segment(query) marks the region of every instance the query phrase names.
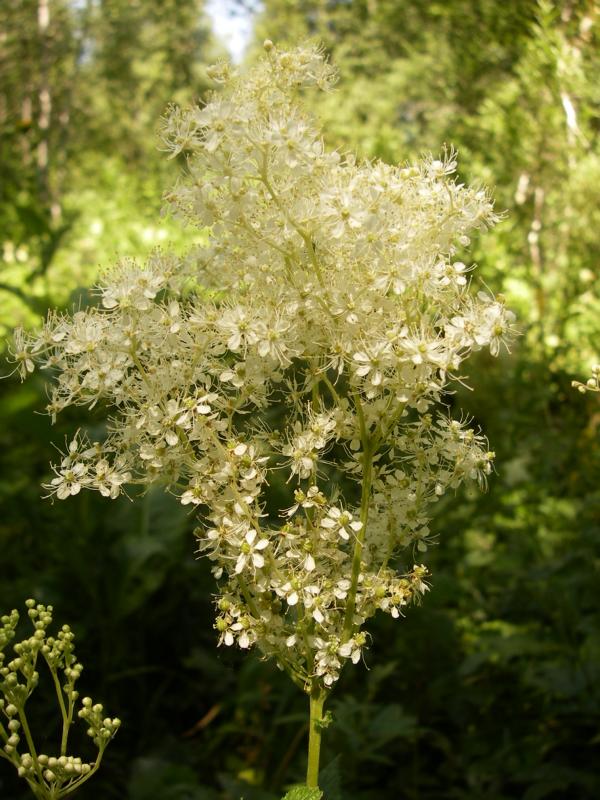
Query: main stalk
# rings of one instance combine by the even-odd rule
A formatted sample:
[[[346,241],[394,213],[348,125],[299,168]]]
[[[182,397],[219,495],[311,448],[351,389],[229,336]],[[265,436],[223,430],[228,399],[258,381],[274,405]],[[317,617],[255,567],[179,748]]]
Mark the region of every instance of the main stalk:
[[[312,685],[310,696],[310,711],[309,734],[308,761],[306,783],[307,787],[312,788],[318,788],[320,754],[322,731],[323,709],[326,698],[326,693],[319,685]]]

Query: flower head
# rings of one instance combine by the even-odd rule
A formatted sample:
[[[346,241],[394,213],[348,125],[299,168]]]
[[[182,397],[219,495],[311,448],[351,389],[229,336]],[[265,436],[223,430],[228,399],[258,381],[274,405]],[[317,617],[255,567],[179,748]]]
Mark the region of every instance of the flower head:
[[[12,353],[23,378],[38,364],[56,374],[48,407],[53,417],[68,406],[102,404],[111,411],[107,438],[91,444],[78,437],[56,468],[49,491],[62,500],[89,487],[112,499],[128,484],[161,484],[198,516],[198,551],[211,560],[220,595],[216,625],[220,644],[259,648],[302,681],[332,686],[345,662],[359,662],[368,641],[363,626],[378,609],[397,617],[426,591],[424,568],[406,562],[430,545],[432,509],[444,492],[466,480],[485,485],[494,460],[482,435],[434,408],[471,353],[485,346],[495,356],[510,337],[514,317],[500,299],[470,292],[466,274],[473,268],[455,258],[474,233],[497,221],[489,195],[455,181],[455,153],[400,166],[361,161],[327,149],[314,119],[303,110],[300,90],[328,90],[335,75],[320,49],[306,45],[286,52],[269,43],[262,60],[245,75],[222,63],[210,71],[220,88],[202,108],[173,109],[163,124],[162,138],[172,156],[185,151],[189,172],[166,197],[172,211],[190,224],[209,228],[208,244],[180,258],[157,251],[144,266],[125,259],[106,275],[100,289],[101,305],[69,316],[52,315],[38,336],[16,335]]]

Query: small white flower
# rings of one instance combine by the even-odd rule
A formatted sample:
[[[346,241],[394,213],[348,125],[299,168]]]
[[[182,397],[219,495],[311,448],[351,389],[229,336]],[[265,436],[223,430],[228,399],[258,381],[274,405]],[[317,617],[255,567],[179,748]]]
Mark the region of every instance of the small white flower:
[[[303,563],[303,569],[308,572],[314,571],[316,567],[316,563],[314,558],[312,554],[308,553]]]
[[[321,524],[322,528],[336,532],[344,541],[348,541],[352,534],[358,533],[363,528],[362,523],[358,520],[354,520],[352,515],[346,510],[343,511],[334,506],[329,509],[326,516],[322,519]]]
[[[59,499],[66,499],[67,497],[76,495],[80,492],[82,487],[88,483],[87,476],[87,466],[81,462],[77,462],[72,465],[69,461],[58,473],[57,477],[51,480],[50,487]]]
[[[351,659],[352,663],[357,664],[361,656],[361,648],[364,643],[364,635],[358,634],[357,636],[350,639],[338,648],[338,652],[342,657]]]
[[[256,530],[250,529],[246,534],[240,548],[240,553],[237,559],[235,569],[236,574],[241,573],[249,562],[252,562],[253,566],[258,569],[263,568],[265,561],[262,551],[269,546],[269,540],[265,538],[257,540],[258,534]]]

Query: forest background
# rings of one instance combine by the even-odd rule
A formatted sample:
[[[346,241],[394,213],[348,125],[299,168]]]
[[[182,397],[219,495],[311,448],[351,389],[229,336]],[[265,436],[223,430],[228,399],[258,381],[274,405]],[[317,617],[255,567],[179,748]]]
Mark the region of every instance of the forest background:
[[[377,619],[365,666],[346,672],[332,700],[333,721],[325,741],[323,782],[328,800],[541,800],[600,797],[600,411],[597,395],[577,393],[570,382],[585,381],[600,352],[600,3],[539,0],[364,0],[264,1],[255,18],[255,39],[246,59],[266,36],[281,44],[315,36],[324,42],[341,75],[335,92],[312,101],[330,145],[394,163],[456,147],[461,180],[489,185],[506,220],[474,244],[480,279],[518,313],[520,335],[511,352],[494,361],[483,355],[472,364],[470,385],[448,401],[466,409],[489,437],[499,465],[485,496],[462,492],[439,503],[435,524],[440,543],[425,555],[433,574],[433,591],[403,620]],[[305,699],[271,664],[214,645],[211,578],[206,563],[195,561],[191,519],[174,498],[151,492],[133,502],[82,495],[55,505],[41,499],[53,446],[84,421],[71,412],[53,428],[42,414],[46,395],[41,378],[22,386],[13,378],[0,382],[0,611],[4,613],[31,596],[55,606],[57,619],[73,625],[85,671],[80,684],[124,721],[101,772],[77,797],[143,800],[277,800],[284,786],[302,778],[306,730]],[[16,324],[31,326],[53,305],[67,309],[95,301],[88,288],[117,256],[142,257],[160,244],[181,251],[205,235],[160,217],[161,197],[183,167],[158,152],[155,128],[168,103],[201,100],[209,85],[205,67],[223,53],[199,0],[2,0],[0,18],[0,348]],[[26,796],[6,764],[0,771],[0,798],[18,800]],[[40,687],[36,710],[40,727],[52,739],[50,696]]]

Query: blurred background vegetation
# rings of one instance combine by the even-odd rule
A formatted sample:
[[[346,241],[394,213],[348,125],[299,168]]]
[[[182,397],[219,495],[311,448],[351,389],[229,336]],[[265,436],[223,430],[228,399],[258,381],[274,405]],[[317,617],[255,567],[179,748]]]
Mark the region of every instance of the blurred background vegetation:
[[[511,353],[495,360],[482,356],[470,366],[471,391],[461,388],[449,402],[465,409],[488,434],[499,465],[487,495],[460,494],[438,506],[439,545],[426,555],[433,574],[433,592],[402,621],[376,620],[366,664],[344,674],[332,701],[334,720],[326,735],[324,784],[327,800],[594,800],[600,796],[600,413],[597,395],[580,395],[569,384],[586,379],[600,352],[600,6],[597,0],[553,2],[549,0],[265,0],[254,10],[256,42],[245,56],[251,61],[266,35],[281,45],[314,35],[324,42],[341,74],[334,94],[306,100],[324,121],[328,144],[394,163],[452,146],[459,151],[460,179],[491,186],[506,220],[472,244],[479,279],[518,312],[521,334]],[[303,778],[306,701],[272,665],[215,646],[210,576],[205,564],[194,560],[191,518],[175,500],[152,492],[132,503],[82,495],[54,505],[40,498],[53,445],[78,426],[103,425],[72,413],[52,429],[44,416],[45,390],[39,379],[22,386],[13,378],[0,382],[0,610],[4,613],[30,596],[55,604],[57,620],[73,624],[85,670],[80,685],[125,722],[98,777],[80,791],[81,800],[277,800],[285,784]],[[181,168],[158,151],[154,131],[167,103],[201,99],[208,86],[204,68],[223,52],[199,0],[3,0],[0,4],[0,334],[5,345],[14,324],[34,325],[50,305],[68,308],[88,302],[86,289],[117,254],[141,257],[160,244],[183,249],[204,235],[159,218],[162,196]],[[56,734],[42,686],[34,703],[43,749],[50,750]],[[0,771],[0,798],[15,800],[25,797],[6,764]]]

